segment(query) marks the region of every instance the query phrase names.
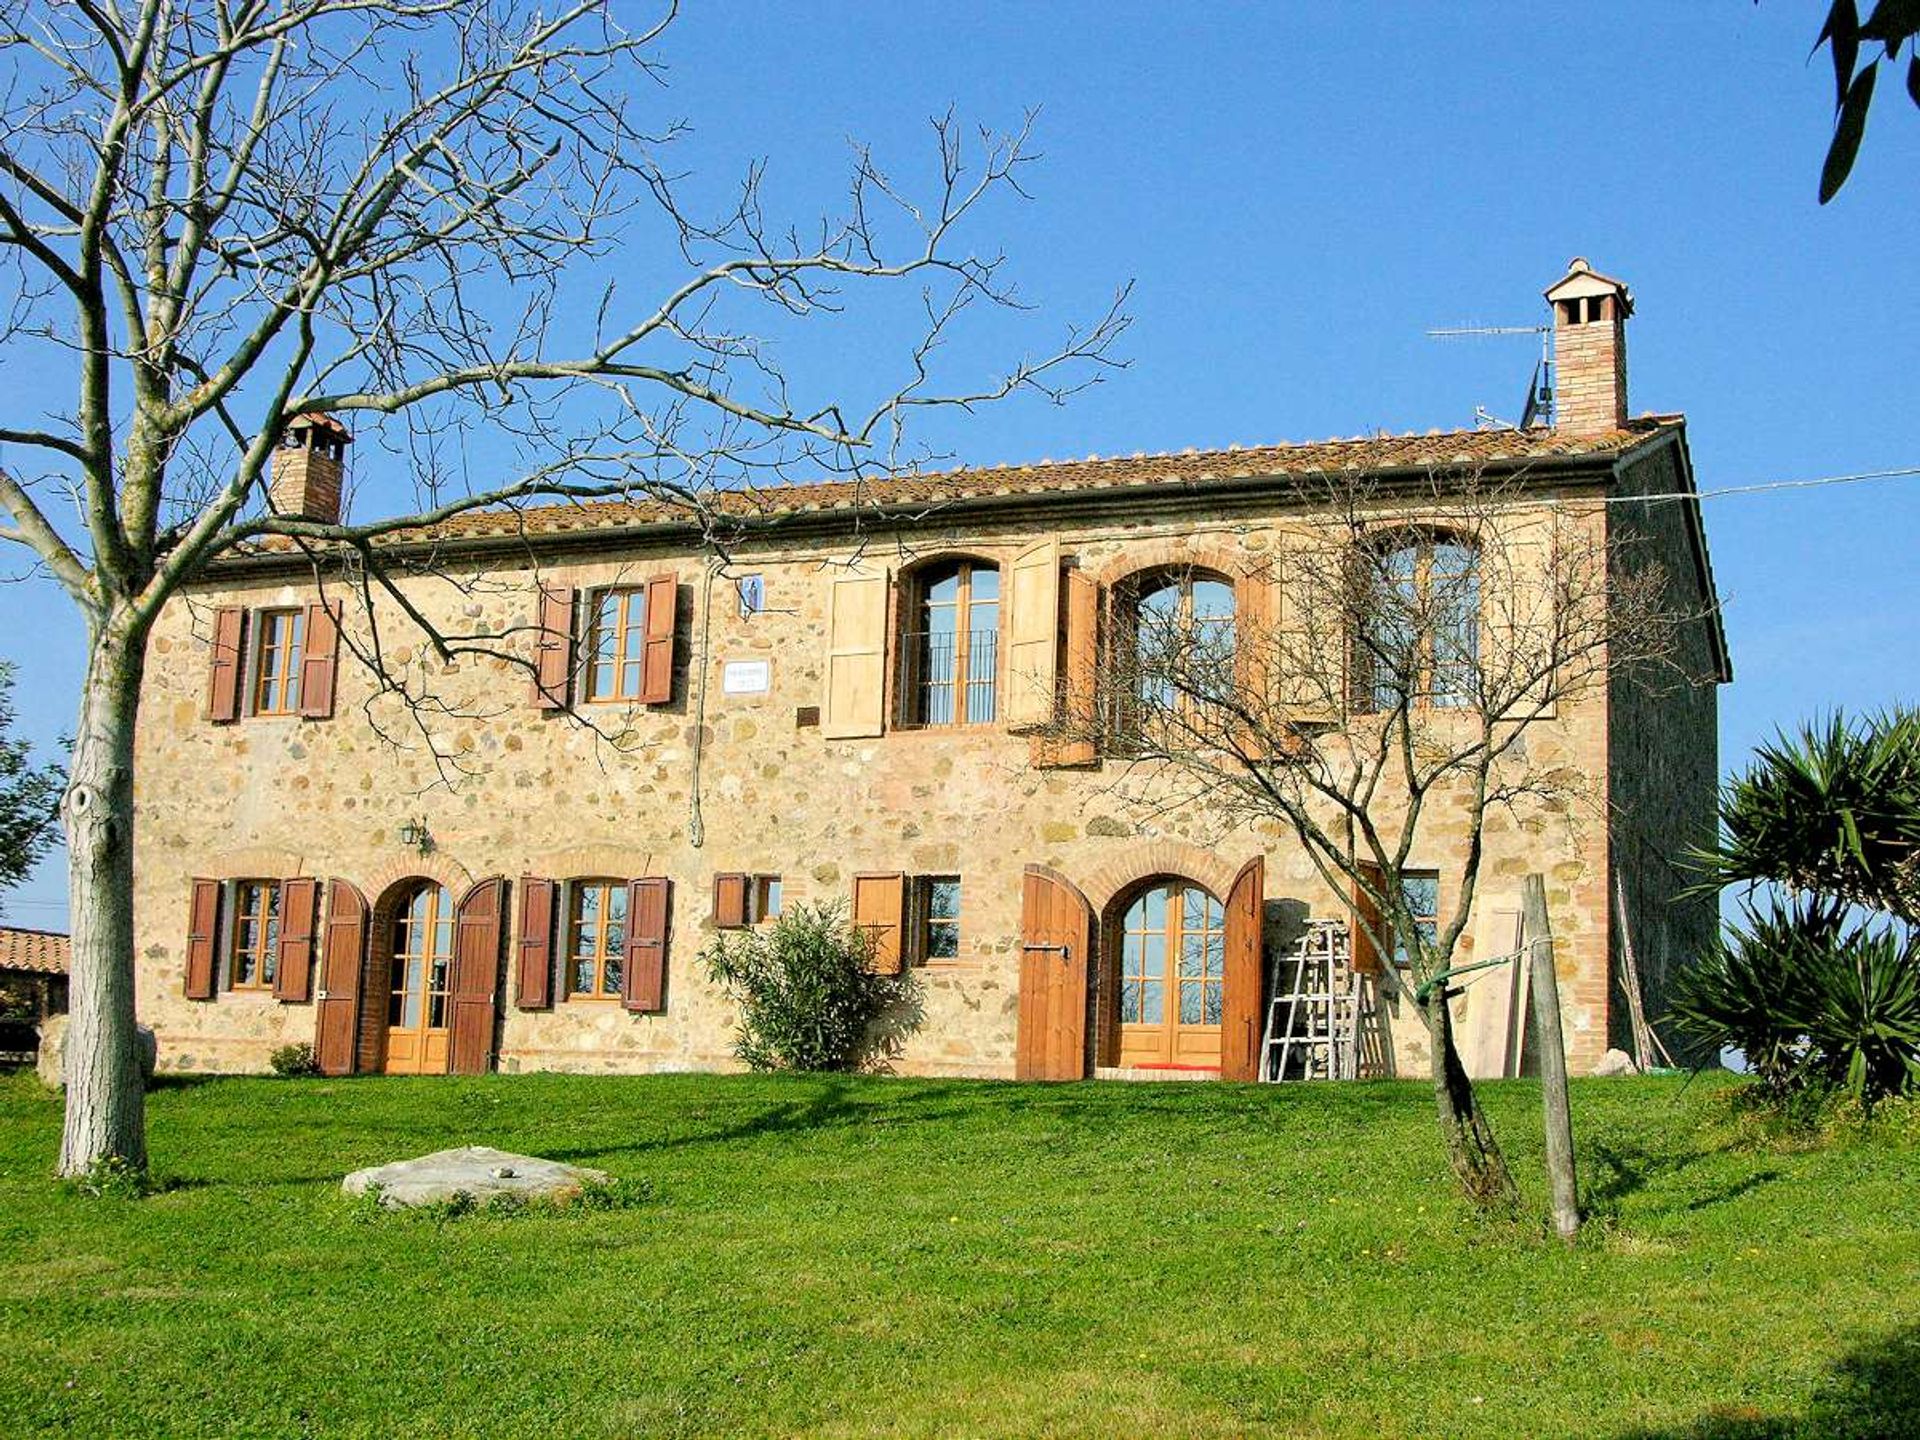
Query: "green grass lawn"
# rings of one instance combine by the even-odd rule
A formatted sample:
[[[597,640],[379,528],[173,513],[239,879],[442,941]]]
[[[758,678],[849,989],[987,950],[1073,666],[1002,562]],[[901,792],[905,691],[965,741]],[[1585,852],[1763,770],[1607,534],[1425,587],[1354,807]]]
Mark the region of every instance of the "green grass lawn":
[[[1423,1086],[1023,1085],[823,1078],[517,1076],[426,1080],[170,1082],[149,1101],[155,1169],[175,1187],[145,1200],[89,1200],[51,1185],[59,1105],[23,1075],[0,1082],[0,1435],[996,1435],[1626,1436],[1920,1435],[1920,1145],[1912,1122],[1814,1150],[1738,1140],[1723,1081],[1620,1080],[1577,1083],[1574,1097],[1589,1233],[1571,1256],[1539,1224],[1474,1221],[1451,1196]],[[345,1170],[467,1142],[577,1160],[654,1187],[654,1199],[628,1208],[507,1216],[378,1215],[338,1194]],[[1535,1210],[1543,1209],[1537,1089],[1513,1082],[1488,1088],[1492,1111]]]

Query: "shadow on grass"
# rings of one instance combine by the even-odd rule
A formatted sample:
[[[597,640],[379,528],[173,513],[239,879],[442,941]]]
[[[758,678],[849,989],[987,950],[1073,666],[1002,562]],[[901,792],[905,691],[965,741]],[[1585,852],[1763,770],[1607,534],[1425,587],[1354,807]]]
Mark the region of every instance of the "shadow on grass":
[[[1698,1164],[1726,1153],[1726,1147],[1710,1149],[1655,1151],[1641,1146],[1602,1141],[1583,1147],[1583,1160],[1594,1177],[1586,1194],[1586,1210],[1593,1216],[1618,1216],[1624,1200],[1657,1182],[1668,1180]],[[1680,1207],[1695,1213],[1731,1201],[1783,1177],[1777,1170],[1763,1170],[1726,1185],[1709,1194],[1697,1195]]]
[[[1895,1437],[1920,1436],[1920,1325],[1910,1324],[1856,1348],[1837,1362],[1814,1395],[1803,1416],[1769,1416],[1746,1407],[1722,1407],[1694,1421],[1667,1428],[1636,1429],[1620,1436],[1618,1440],[1787,1440],[1788,1436],[1822,1440],[1891,1440]]]

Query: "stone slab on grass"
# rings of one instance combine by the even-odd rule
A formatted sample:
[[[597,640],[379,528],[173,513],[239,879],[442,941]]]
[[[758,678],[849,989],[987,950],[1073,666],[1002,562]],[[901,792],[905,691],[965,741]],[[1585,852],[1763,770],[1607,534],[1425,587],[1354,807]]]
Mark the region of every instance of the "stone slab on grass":
[[[605,1172],[483,1146],[466,1146],[356,1171],[346,1177],[341,1188],[347,1195],[358,1196],[377,1186],[383,1206],[408,1207],[447,1202],[463,1194],[482,1207],[508,1194],[523,1199],[562,1199],[578,1194],[585,1184],[608,1184],[612,1178]]]

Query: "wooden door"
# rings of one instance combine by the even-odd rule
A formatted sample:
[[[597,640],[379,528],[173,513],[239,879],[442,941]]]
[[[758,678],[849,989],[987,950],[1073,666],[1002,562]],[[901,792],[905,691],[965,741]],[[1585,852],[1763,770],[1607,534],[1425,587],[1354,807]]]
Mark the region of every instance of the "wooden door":
[[[369,907],[352,883],[335,879],[329,886],[328,908],[322,944],[320,984],[316,1009],[315,1064],[324,1075],[347,1075],[354,1070]]]
[[[1136,897],[1123,916],[1119,941],[1118,971],[1119,1065],[1126,1067],[1218,1070],[1222,1057],[1221,1037],[1226,985],[1226,919],[1223,904],[1206,889],[1181,879],[1155,881]]]
[[[496,878],[477,883],[462,900],[458,910],[455,958],[449,989],[449,1029],[442,1067],[459,1074],[485,1073],[491,1066],[501,967],[506,888],[504,879]]]
[[[428,882],[403,900],[393,922],[385,1074],[439,1074],[448,1070],[449,989],[453,971],[455,910],[447,888]]]
[[[1225,959],[1221,1054],[1222,1079],[1255,1081],[1266,1000],[1263,957],[1264,859],[1257,856],[1242,867],[1230,889],[1225,906]]]
[[[1024,876],[1021,966],[1015,1077],[1028,1080],[1068,1080],[1084,1078],[1088,968],[1092,937],[1092,909],[1082,893],[1068,881],[1043,867],[1029,866]]]

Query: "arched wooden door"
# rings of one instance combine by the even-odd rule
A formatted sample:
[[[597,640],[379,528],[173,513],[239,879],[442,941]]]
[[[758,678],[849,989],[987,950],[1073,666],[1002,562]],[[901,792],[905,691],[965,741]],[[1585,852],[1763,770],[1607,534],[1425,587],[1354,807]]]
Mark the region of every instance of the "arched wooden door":
[[[456,916],[450,891],[435,881],[428,880],[418,883],[395,907],[392,928],[384,1070],[387,1074],[439,1074],[448,1071],[450,1020]]]
[[[1027,1080],[1068,1080],[1084,1078],[1088,969],[1092,935],[1092,909],[1082,893],[1066,879],[1043,867],[1029,866],[1023,880],[1022,943],[1015,1078]]]
[[[1223,901],[1198,884],[1179,877],[1158,878],[1138,891],[1120,914],[1115,945],[1117,1063],[1123,1067],[1218,1070],[1224,1079],[1249,1080],[1256,1078],[1263,995],[1261,928],[1264,864],[1258,856],[1241,868]]]
[[[1263,953],[1264,859],[1258,855],[1239,870],[1225,903],[1225,979],[1221,1037],[1222,1079],[1248,1081],[1258,1079],[1259,1051],[1266,999]]]

